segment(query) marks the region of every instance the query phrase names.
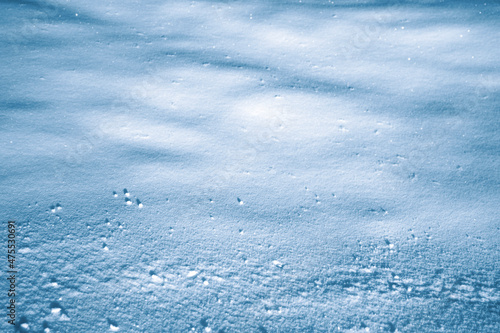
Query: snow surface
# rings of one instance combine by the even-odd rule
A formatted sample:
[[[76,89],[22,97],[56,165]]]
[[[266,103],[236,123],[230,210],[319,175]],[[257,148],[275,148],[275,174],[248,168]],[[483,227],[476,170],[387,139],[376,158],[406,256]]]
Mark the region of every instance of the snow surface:
[[[0,86],[0,219],[19,222],[17,332],[500,332],[499,208],[500,154],[500,4],[496,1],[185,1],[5,0],[0,3]],[[5,314],[0,331],[12,331]],[[1,293],[6,307],[6,280],[2,278]]]

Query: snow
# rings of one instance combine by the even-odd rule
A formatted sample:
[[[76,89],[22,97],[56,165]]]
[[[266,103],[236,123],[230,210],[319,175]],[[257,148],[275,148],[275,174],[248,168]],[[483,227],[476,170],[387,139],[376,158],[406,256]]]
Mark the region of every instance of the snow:
[[[0,123],[0,211],[2,221],[16,220],[18,248],[17,332],[361,332],[500,332],[499,235],[500,133],[499,129],[500,85],[500,5],[496,2],[456,1],[305,1],[158,1],[33,0],[1,2]],[[5,317],[0,323],[0,332],[12,330]],[[8,290],[5,278],[0,291]]]

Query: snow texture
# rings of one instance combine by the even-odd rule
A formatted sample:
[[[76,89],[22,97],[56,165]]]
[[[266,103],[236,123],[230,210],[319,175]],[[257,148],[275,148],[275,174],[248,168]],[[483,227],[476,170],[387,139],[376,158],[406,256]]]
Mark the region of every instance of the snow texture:
[[[188,1],[4,0],[0,2],[0,89],[0,220],[19,223],[17,326],[8,325],[6,314],[0,324],[1,332],[500,332],[500,127],[500,5],[498,1],[305,1]],[[7,279],[1,278],[2,306],[5,314]],[[5,241],[8,231],[2,226],[0,236]]]

